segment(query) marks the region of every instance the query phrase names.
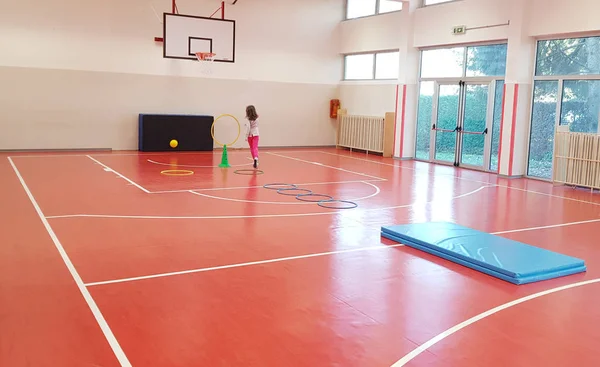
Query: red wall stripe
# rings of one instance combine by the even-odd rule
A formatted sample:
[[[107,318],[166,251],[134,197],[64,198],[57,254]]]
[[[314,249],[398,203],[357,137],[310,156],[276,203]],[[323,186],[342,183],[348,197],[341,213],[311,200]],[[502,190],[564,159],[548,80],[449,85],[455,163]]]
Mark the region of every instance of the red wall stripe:
[[[395,153],[396,141],[397,131],[398,111],[399,90],[399,85],[396,85],[395,98],[395,117],[394,126],[393,145],[393,156]]]
[[[400,144],[400,158],[403,158],[404,136],[405,130],[406,104],[407,93],[407,86],[406,83],[403,87],[402,107],[402,111],[400,139],[401,139]]]
[[[505,107],[506,97],[507,84],[505,83],[503,88],[502,107],[501,118],[499,136],[499,140],[498,161],[498,171],[496,172],[500,173],[501,162],[502,152],[502,147],[503,139],[502,139],[504,124],[505,113],[504,111]]]
[[[517,110],[519,91],[519,85],[515,84],[514,96],[513,103],[513,109],[511,129],[510,147],[509,166],[508,175],[511,176],[513,175],[513,158],[514,154],[515,136],[515,131],[517,116]]]

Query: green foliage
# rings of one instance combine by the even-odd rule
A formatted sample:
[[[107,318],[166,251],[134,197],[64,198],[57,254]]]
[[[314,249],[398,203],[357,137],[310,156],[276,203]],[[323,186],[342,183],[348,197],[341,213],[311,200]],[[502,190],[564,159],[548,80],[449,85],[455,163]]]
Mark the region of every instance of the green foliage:
[[[600,81],[585,79],[585,75],[595,74],[600,76],[600,37],[538,41],[536,75],[547,76],[583,75],[580,80],[564,80],[560,109],[561,113],[560,120],[560,125],[570,125],[570,131],[577,132],[596,133],[598,129],[598,121],[600,114]],[[528,175],[543,178],[551,178],[552,170],[553,146],[556,119],[557,101],[559,83],[558,79],[554,81],[535,81],[529,156]]]
[[[467,77],[480,76],[504,76],[506,71],[507,44],[498,44],[500,45],[479,46],[467,47],[467,64],[466,75]]]
[[[468,85],[465,100],[465,111],[464,130],[472,132],[483,132],[486,128],[488,88],[480,85]],[[431,128],[431,120],[433,96],[421,95],[419,101],[419,105],[417,129],[417,158],[424,159],[429,159],[429,147]],[[437,123],[436,127],[449,130],[455,129],[457,125],[459,99],[458,94],[449,94],[439,96]],[[483,164],[484,135],[469,135],[465,134],[463,142],[463,162],[478,165]],[[453,157],[456,140],[456,133],[436,132],[436,153],[445,157]],[[501,106],[501,93],[496,105]],[[471,156],[470,161],[466,161],[465,156]]]
[[[498,45],[474,46],[465,48],[467,65],[463,66],[467,77],[488,76],[501,76],[505,75],[507,44]],[[468,131],[483,132],[485,128],[487,115],[487,100],[489,91],[485,87],[477,86],[470,86],[466,96],[464,129]],[[432,96],[421,93],[418,107],[416,149],[416,157],[420,159],[429,159],[430,145],[430,136],[432,124]],[[458,86],[442,86],[443,91],[440,95],[438,106],[437,127],[444,129],[452,130],[457,126],[458,110]],[[482,154],[485,138],[481,135],[464,135],[462,162],[478,165],[484,163]],[[456,133],[437,132],[436,137],[436,158],[453,161],[456,141]],[[499,138],[499,127],[503,86],[501,81],[496,92],[496,105],[494,113],[494,127],[496,134],[491,136],[495,144],[496,155]],[[442,61],[431,65],[428,74],[432,76],[438,73],[445,75],[445,70],[450,66],[441,64],[449,60]],[[455,94],[449,93],[451,88],[456,88]],[[432,87],[433,82],[425,82],[421,85],[429,83],[428,87]]]
[[[590,37],[586,38],[579,38],[538,41],[536,75],[546,76],[551,75],[579,75],[600,74],[600,37]]]

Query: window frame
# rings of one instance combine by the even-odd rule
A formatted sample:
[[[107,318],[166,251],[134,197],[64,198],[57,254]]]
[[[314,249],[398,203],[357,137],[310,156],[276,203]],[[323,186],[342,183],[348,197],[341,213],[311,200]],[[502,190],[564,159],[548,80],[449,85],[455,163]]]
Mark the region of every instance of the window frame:
[[[375,0],[377,1],[376,6],[376,14],[374,15],[378,15],[394,13],[402,11],[402,7],[400,10],[396,10],[385,12],[381,12],[381,1],[383,0]],[[403,8],[403,2],[399,1],[396,2],[400,3]],[[387,0],[389,1],[391,0]]]
[[[475,77],[466,76],[467,68],[467,51],[469,47],[504,45],[508,48],[508,40],[500,41],[488,41],[469,43],[450,45],[442,45],[419,48],[419,61],[418,68],[416,114],[415,123],[418,124],[418,117],[421,82],[438,82],[447,83],[458,82],[462,80],[470,82],[490,82],[490,85],[496,86],[499,81],[503,81],[506,86],[506,74],[501,76],[473,76]],[[424,51],[444,49],[450,49],[453,48],[464,48],[463,59],[463,64],[462,75],[459,77],[422,77],[423,55]],[[429,163],[431,158],[425,159],[417,158],[417,146],[418,126],[415,124],[413,159],[416,161]],[[493,171],[488,167],[482,172],[498,173],[500,166],[497,171]],[[442,4],[435,4],[429,6],[436,6]],[[508,66],[508,53],[506,63]],[[495,94],[495,89],[493,93]]]
[[[342,81],[345,82],[370,81],[374,81],[378,82],[383,81],[394,81],[399,78],[395,78],[389,79],[390,78],[380,79],[376,79],[377,71],[377,55],[380,54],[399,53],[399,49],[390,49],[388,50],[384,50],[364,52],[359,52],[353,53],[343,54],[343,68]],[[372,73],[370,78],[362,79],[350,79],[346,78],[347,64],[347,56],[356,56],[358,55],[371,55],[373,59],[373,64]],[[398,72],[401,66],[398,65]]]
[[[380,8],[381,0],[374,0],[376,1],[375,8],[375,13],[351,18],[348,17],[348,2],[352,0],[346,0],[344,3],[344,21],[359,19],[370,17],[387,14],[397,13],[403,10],[402,9],[388,12],[383,12],[385,13],[380,12]]]
[[[537,75],[538,59],[538,51],[539,43],[544,41],[569,39],[588,38],[596,37],[600,39],[600,34],[594,34],[585,36],[579,35],[574,35],[571,37],[540,37],[535,39],[535,48],[533,70],[531,80],[530,105],[528,131],[527,132],[527,148],[525,174],[525,178],[547,182],[552,182],[553,171],[551,177],[547,178],[529,175],[531,150],[530,148],[532,135],[533,113],[533,107],[535,95],[535,90],[534,86],[536,81],[550,81],[557,82],[557,105],[554,126],[554,133],[559,129],[562,113],[562,105],[564,85],[564,81],[575,80],[600,80],[600,74],[587,74],[565,75]],[[554,153],[553,152],[551,164],[554,168]],[[600,122],[598,125],[598,134],[600,134]]]
[[[447,45],[432,46],[419,48],[419,57],[418,80],[429,81],[443,80],[444,81],[457,81],[467,77],[471,80],[481,80],[496,79],[500,80],[505,78],[505,76],[488,76],[468,77],[466,76],[467,50],[469,47],[486,46],[500,45],[502,44],[508,46],[508,40],[502,40],[500,41],[486,41],[470,43]],[[464,60],[463,73],[460,77],[439,77],[423,78],[422,76],[423,51],[437,50],[444,49],[448,49],[451,48],[466,48],[462,59]],[[459,2],[463,0],[455,0]],[[436,4],[431,6],[438,5]]]
[[[464,0],[451,0],[439,3],[431,4],[426,4],[426,1],[428,0],[422,0],[421,5],[422,8],[427,7],[438,6],[455,2],[462,1]]]
[[[394,78],[377,78],[377,63],[378,57],[379,55],[388,54],[398,54],[398,60],[400,56],[399,54],[399,50],[386,50],[388,51],[383,51],[375,52],[374,55],[374,71],[373,80],[382,81],[398,80],[399,76],[400,65],[400,61],[396,67],[396,71],[399,75]]]

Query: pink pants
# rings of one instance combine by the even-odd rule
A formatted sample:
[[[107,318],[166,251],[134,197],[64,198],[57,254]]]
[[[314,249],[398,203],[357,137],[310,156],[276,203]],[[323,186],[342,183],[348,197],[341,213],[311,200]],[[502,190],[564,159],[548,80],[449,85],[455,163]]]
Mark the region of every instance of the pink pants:
[[[251,152],[253,159],[258,159],[259,155],[258,149],[259,137],[260,136],[249,136],[248,138],[248,142]]]

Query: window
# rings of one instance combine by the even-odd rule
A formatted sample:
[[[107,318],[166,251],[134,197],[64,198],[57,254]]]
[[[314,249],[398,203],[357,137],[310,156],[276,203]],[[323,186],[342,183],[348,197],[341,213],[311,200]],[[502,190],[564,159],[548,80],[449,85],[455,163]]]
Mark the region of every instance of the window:
[[[402,10],[402,2],[401,2],[397,0],[396,1],[392,0],[379,0],[379,5],[378,12],[379,14],[391,12],[398,11]]]
[[[450,48],[427,50],[422,52],[421,78],[457,78],[465,76],[468,77],[487,77],[504,76],[506,70],[507,48],[507,44],[463,47]]]
[[[507,44],[500,44],[498,45],[477,46],[467,47],[467,63],[466,76],[472,77],[483,76],[504,76],[506,71],[507,49]]]
[[[591,133],[597,133],[600,114],[600,80],[564,80],[563,85],[560,125],[569,125],[572,132]]]
[[[344,80],[371,80],[376,79],[380,80],[391,79],[397,79],[399,72],[399,52],[385,52],[364,54],[348,55],[345,56],[345,65]]]
[[[548,40],[538,42],[536,70],[536,76],[573,75],[600,75],[600,37],[589,37],[587,38]]]
[[[569,132],[599,133],[600,107],[600,37],[585,37],[581,38],[547,40],[539,41],[537,45],[536,62],[534,81],[534,94],[531,121],[527,175],[544,179],[551,179],[553,166],[553,142],[556,127],[560,125],[569,126]]]
[[[552,168],[554,136],[554,129],[556,117],[558,88],[558,81],[536,81],[534,87],[534,96],[532,112],[532,120],[529,150],[528,175],[536,177],[550,179],[552,172]]]
[[[503,112],[502,107],[503,107],[504,87],[505,82],[502,80],[498,80],[496,83],[496,88],[494,100],[493,125],[492,126],[492,147],[490,159],[490,167],[489,167],[491,171],[498,171],[498,161],[500,137],[500,130],[501,120]]]
[[[374,54],[361,54],[359,55],[349,55],[345,56],[345,75],[344,79],[349,80],[373,79],[374,75]]]
[[[465,47],[460,47],[458,48],[439,49],[423,51],[422,55],[421,78],[427,78],[462,77],[463,76]]]
[[[399,52],[388,52],[386,53],[380,53],[376,54],[375,79],[397,79],[399,75]]]
[[[468,126],[470,131],[484,131],[487,127],[491,142],[488,152],[482,153],[482,147],[486,147],[485,137],[478,135],[470,135],[462,137],[461,162],[492,171],[498,171],[498,158],[503,99],[504,95],[504,79],[506,68],[507,44],[500,44],[425,50],[421,52],[421,69],[417,115],[415,154],[416,160],[439,160],[453,162],[456,151],[455,136],[451,134],[432,133],[433,124],[440,128],[452,130],[457,124],[458,109],[462,108],[464,126]],[[464,97],[460,97],[459,81],[470,82],[465,88]],[[459,105],[460,98],[464,98],[464,106]]]
[[[455,0],[424,0],[424,4],[425,6],[439,4],[448,2],[457,1]]]
[[[373,15],[376,14],[377,4],[377,0],[347,0],[347,11],[346,18],[349,19]]]
[[[433,102],[434,88],[434,81],[425,81],[420,83],[418,104],[417,121],[416,152],[416,159],[429,160],[430,154],[430,133],[432,125]]]
[[[346,0],[346,19],[351,19],[396,11],[402,10],[402,3],[398,0]]]

